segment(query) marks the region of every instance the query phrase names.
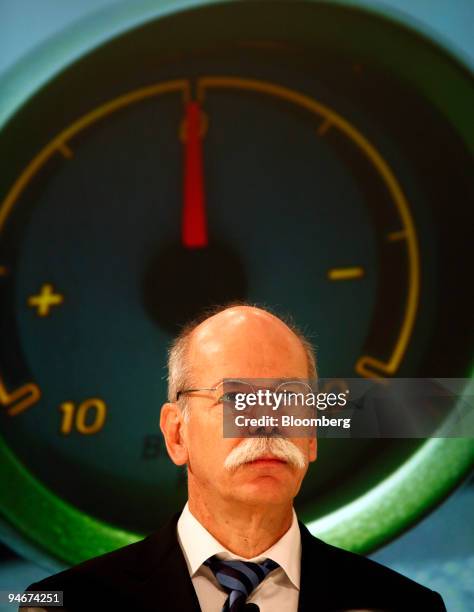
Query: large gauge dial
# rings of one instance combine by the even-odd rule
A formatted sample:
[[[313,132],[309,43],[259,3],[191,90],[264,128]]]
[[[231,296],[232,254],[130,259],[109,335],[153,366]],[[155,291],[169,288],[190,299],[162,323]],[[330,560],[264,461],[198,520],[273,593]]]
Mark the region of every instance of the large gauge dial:
[[[470,376],[470,337],[456,333],[469,318],[470,306],[463,300],[462,260],[470,241],[465,221],[473,201],[472,136],[461,131],[469,119],[456,95],[474,96],[473,80],[455,62],[420,38],[383,20],[355,11],[303,3],[274,6],[268,20],[266,3],[237,4],[179,13],[122,34],[68,66],[16,112],[1,133],[2,159],[9,160],[1,177],[0,236],[1,345],[0,378],[3,472],[15,493],[1,500],[4,518],[49,557],[72,563],[152,531],[186,500],[185,480],[169,461],[157,429],[159,410],[166,396],[166,347],[180,326],[208,305],[244,299],[290,314],[314,338],[322,376]],[[436,450],[423,441],[322,440],[318,462],[311,470],[298,503],[303,519],[327,521],[328,515],[359,500],[373,487],[384,487],[379,502],[411,461],[426,490],[414,485],[391,522],[374,525],[374,514],[328,534],[332,540],[363,551],[391,536],[444,495],[470,467],[474,451],[468,441],[438,441]],[[436,101],[422,74],[428,68],[441,69],[453,100]],[[434,457],[450,459],[452,470],[434,487],[427,477]],[[422,59],[423,70],[411,76],[405,59],[411,54]],[[311,14],[312,27],[302,27]]]

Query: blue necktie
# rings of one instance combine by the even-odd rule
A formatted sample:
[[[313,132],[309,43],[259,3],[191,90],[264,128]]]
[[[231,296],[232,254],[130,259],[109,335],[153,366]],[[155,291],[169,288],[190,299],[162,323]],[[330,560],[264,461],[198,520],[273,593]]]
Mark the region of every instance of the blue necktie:
[[[268,574],[279,566],[277,563],[270,559],[266,559],[261,563],[246,562],[238,560],[222,561],[215,554],[203,563],[208,566],[215,576],[218,582],[228,593],[228,597],[223,606],[222,612],[237,612],[243,609],[246,600],[254,589],[261,583]]]

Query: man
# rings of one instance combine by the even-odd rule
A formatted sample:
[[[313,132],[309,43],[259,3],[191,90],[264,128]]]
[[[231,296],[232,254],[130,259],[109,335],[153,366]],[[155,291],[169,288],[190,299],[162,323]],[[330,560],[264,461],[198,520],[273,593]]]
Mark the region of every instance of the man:
[[[236,612],[243,609],[265,612],[360,610],[410,610],[439,611],[445,609],[441,597],[436,593],[364,557],[333,547],[314,537],[296,518],[293,503],[309,465],[317,456],[316,438],[224,438],[222,423],[222,381],[227,378],[314,378],[316,374],[315,358],[311,346],[297,330],[266,310],[246,305],[238,305],[218,310],[203,321],[186,327],[171,347],[169,363],[169,401],[162,407],[160,423],[170,458],[176,465],[186,466],[188,477],[188,502],[181,514],[160,530],[141,541],[83,563],[31,586],[32,590],[64,590],[64,605],[68,610],[115,609],[170,611]]]

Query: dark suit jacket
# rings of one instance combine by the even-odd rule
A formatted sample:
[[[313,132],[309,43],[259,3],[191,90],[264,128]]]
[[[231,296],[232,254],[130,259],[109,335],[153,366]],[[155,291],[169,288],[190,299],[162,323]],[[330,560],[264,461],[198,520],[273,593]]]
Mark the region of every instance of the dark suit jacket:
[[[179,515],[175,515],[171,521],[160,530],[140,541],[104,555],[92,559],[31,585],[27,590],[55,590],[64,592],[64,606],[70,612],[93,610],[129,610],[133,612],[200,612],[200,606],[178,541],[176,528]],[[331,546],[312,536],[305,526],[300,523],[302,542],[301,580],[298,612],[323,612],[362,609],[366,610],[436,612],[446,610],[439,594],[365,557]]]

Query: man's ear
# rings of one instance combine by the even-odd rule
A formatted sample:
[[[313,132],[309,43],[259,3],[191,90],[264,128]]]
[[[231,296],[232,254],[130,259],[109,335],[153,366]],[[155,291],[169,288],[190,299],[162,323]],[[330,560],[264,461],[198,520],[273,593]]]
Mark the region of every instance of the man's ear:
[[[177,465],[183,465],[187,463],[188,459],[188,452],[185,444],[183,435],[184,419],[182,412],[177,403],[166,403],[161,407],[160,422],[160,428],[163,434],[168,453],[172,461]]]
[[[309,462],[313,462],[316,460],[317,456],[317,437],[315,436],[316,437],[311,437],[309,443]]]

